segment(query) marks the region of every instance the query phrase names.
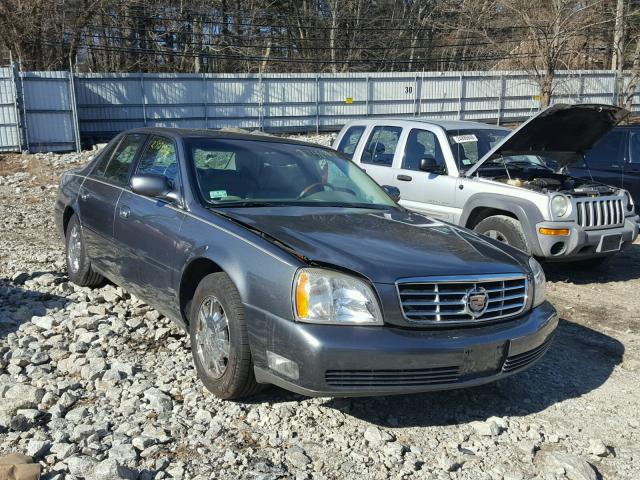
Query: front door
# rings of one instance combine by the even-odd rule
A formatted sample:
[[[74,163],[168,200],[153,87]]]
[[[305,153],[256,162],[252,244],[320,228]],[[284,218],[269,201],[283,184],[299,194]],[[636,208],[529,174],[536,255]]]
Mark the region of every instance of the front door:
[[[407,208],[438,218],[449,221],[455,221],[456,211],[454,203],[455,199],[456,185],[458,181],[457,177],[449,176],[444,157],[437,137],[434,132],[422,129],[411,129],[408,133],[405,144],[400,168],[395,171],[395,185],[401,190],[401,204]],[[436,173],[428,173],[420,170],[420,163],[423,158],[432,158],[441,169]]]
[[[174,282],[177,277],[175,260],[176,243],[185,215],[173,204],[157,199],[141,196],[126,189],[117,203],[114,230],[120,253],[119,267],[128,289],[151,304],[164,314],[179,317],[177,292],[174,287]],[[136,166],[134,174],[154,174],[163,175],[168,178],[177,193],[181,187],[176,147],[174,140],[154,135],[148,142]]]

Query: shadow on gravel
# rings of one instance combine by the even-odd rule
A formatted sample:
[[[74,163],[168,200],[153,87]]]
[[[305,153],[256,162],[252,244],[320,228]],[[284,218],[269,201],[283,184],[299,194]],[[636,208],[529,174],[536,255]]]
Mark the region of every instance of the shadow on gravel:
[[[449,425],[487,419],[492,416],[522,416],[541,411],[559,402],[586,394],[606,382],[616,365],[622,362],[625,346],[613,338],[578,324],[561,320],[553,344],[543,359],[530,369],[495,383],[472,388],[417,394],[380,397],[330,398],[324,402],[324,406],[338,410],[348,415],[385,427],[401,427]],[[252,398],[250,403],[278,403],[304,400],[305,397],[276,388],[272,388]]]
[[[4,338],[10,333],[16,331],[24,323],[28,321],[34,316],[44,316],[47,312],[47,308],[61,307],[69,301],[66,297],[27,289],[22,286],[15,285],[8,279],[0,278],[0,340]],[[39,273],[32,276],[40,275]]]
[[[590,266],[579,262],[559,263],[545,263],[544,268],[547,279],[553,282],[562,282],[566,281],[575,284],[604,283],[614,281],[626,281],[640,278],[640,244],[635,243],[629,246],[622,251],[616,254],[600,266],[596,267]]]
[[[474,388],[412,395],[371,398],[329,399],[325,405],[366,421],[386,427],[403,427],[458,424],[476,420],[484,420],[492,416],[522,416],[541,411],[556,403],[583,395],[599,387],[608,379],[616,365],[622,362],[625,347],[615,339],[591,329],[561,319],[553,344],[543,359],[530,369],[496,383]]]

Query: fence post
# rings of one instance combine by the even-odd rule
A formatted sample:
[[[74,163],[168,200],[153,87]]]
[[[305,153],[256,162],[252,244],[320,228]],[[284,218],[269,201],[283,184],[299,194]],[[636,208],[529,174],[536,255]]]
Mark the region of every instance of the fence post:
[[[370,80],[368,74],[366,77],[366,87],[365,108],[365,116],[369,116],[370,112],[369,111],[369,106],[370,86]]]
[[[28,125],[27,104],[27,98],[25,90],[24,81],[24,73],[21,69],[21,62],[20,64],[20,69],[18,73],[20,78],[21,91],[21,95],[23,111],[24,131],[26,147],[27,151],[30,152],[29,131]]]
[[[208,92],[206,86],[206,76],[205,72],[202,72],[203,88],[203,96],[204,120],[204,129],[208,129]]]
[[[418,111],[419,91],[419,77],[417,73],[416,73],[414,81],[414,116],[418,116]]]
[[[320,91],[320,81],[319,76],[317,73],[315,77],[316,85],[316,93],[315,97],[316,103],[316,134],[319,134],[319,117],[320,113],[319,113]]]
[[[70,59],[69,85],[70,103],[71,101],[72,118],[74,130],[74,134],[76,147],[76,152],[81,153],[81,146],[79,126],[77,105],[76,101],[75,88],[75,77],[73,71],[73,66]]]
[[[22,153],[22,136],[21,121],[19,107],[18,91],[17,86],[16,73],[16,69],[12,57],[12,52],[10,52],[11,80],[13,99],[14,113],[16,125],[16,134],[18,142],[18,151]]]
[[[458,107],[458,120],[462,120],[462,108],[463,94],[464,82],[463,75],[464,74],[460,73],[459,78],[459,86]]]
[[[259,105],[259,130],[264,132],[264,87],[262,77],[262,73],[260,69],[258,80],[259,82],[258,87],[259,99],[258,97]]]
[[[143,126],[147,126],[146,105],[146,98],[144,80],[144,74],[142,71],[140,74],[141,90],[142,102],[143,122]]]
[[[502,112],[503,100],[505,87],[505,83],[504,74],[500,74],[500,88],[499,93],[498,104],[497,125],[499,126],[501,122]]]

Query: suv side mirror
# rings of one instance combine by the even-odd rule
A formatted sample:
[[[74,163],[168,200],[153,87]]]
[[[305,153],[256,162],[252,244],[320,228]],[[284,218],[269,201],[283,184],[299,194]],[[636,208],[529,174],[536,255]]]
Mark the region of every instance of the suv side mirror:
[[[162,175],[152,174],[141,174],[131,176],[130,184],[132,191],[137,194],[149,197],[157,198],[171,202],[176,202],[178,198],[176,194],[172,190],[171,184],[168,178]]]
[[[396,203],[400,201],[400,191],[397,187],[388,185],[383,185],[382,188],[389,197]]]
[[[420,170],[425,172],[432,173],[440,173],[441,169],[433,156],[426,156],[420,160]]]

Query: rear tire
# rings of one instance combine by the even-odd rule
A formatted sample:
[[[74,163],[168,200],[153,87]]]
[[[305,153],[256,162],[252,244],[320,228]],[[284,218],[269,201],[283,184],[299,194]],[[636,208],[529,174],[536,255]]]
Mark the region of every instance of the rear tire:
[[[84,287],[92,287],[100,285],[104,282],[104,277],[92,269],[90,260],[86,253],[85,243],[83,235],[82,228],[77,215],[73,214],[68,222],[65,235],[65,247],[66,252],[65,256],[68,275],[70,280],[77,285]]]
[[[236,399],[252,395],[261,389],[261,385],[256,382],[244,310],[239,293],[226,273],[212,273],[203,278],[196,290],[189,310],[189,329],[193,359],[199,377],[209,391],[223,399]]]
[[[485,218],[474,227],[474,231],[490,237],[498,241],[519,249],[529,254],[531,253],[527,243],[525,234],[520,223],[517,219],[503,215],[497,215]]]

